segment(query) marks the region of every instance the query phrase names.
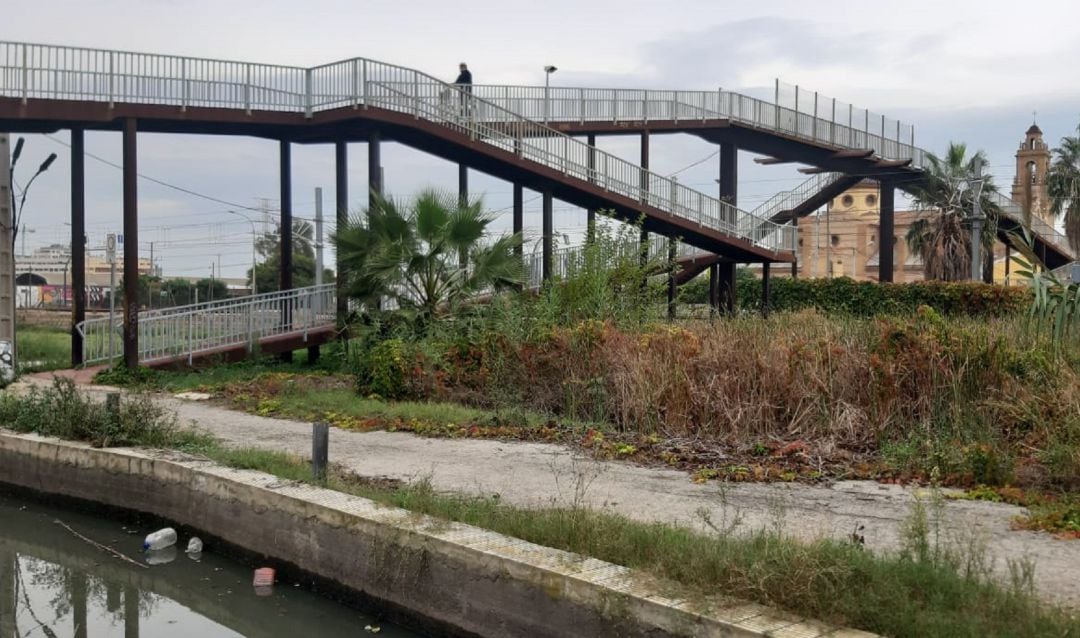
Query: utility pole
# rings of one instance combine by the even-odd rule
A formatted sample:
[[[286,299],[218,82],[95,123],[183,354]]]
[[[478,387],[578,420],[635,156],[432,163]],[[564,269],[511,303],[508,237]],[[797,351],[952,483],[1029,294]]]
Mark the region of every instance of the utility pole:
[[[111,366],[114,355],[115,312],[116,278],[116,235],[112,233],[108,233],[106,241],[106,259],[110,266],[109,320],[109,360]]]
[[[314,284],[320,287],[323,283],[324,257],[323,226],[323,213],[322,196],[323,192],[321,187],[315,187],[315,271]]]
[[[10,139],[7,133],[0,133],[0,379],[6,382],[14,379],[15,365],[15,277],[13,235],[13,228],[15,213],[11,178]]]
[[[981,157],[974,160],[973,198],[973,211],[971,229],[971,280],[980,282],[982,265],[981,250],[981,238],[984,219],[981,204],[981,193],[983,185]]]

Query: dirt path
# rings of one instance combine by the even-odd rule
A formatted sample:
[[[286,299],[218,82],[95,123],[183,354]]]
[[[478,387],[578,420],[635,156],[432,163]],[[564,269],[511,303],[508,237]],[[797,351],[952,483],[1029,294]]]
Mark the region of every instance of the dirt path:
[[[429,439],[406,433],[373,432],[365,433],[331,429],[330,460],[344,465],[360,475],[411,480],[429,476],[436,489],[499,496],[506,502],[534,506],[583,502],[640,520],[677,522],[704,528],[703,511],[718,528],[738,520],[738,529],[751,530],[780,525],[785,533],[807,540],[822,537],[845,538],[860,524],[867,546],[875,550],[893,549],[899,546],[901,526],[910,513],[914,490],[864,481],[841,481],[825,487],[796,484],[716,483],[694,484],[684,472],[639,467],[623,462],[598,462],[556,445],[483,440]],[[1036,587],[1044,598],[1080,609],[1080,541],[1059,540],[1047,534],[1010,530],[1010,520],[1024,511],[1019,507],[985,502],[947,501],[944,515],[949,536],[959,543],[984,542],[998,572],[1008,574],[1006,559],[1026,556],[1036,563]],[[258,447],[310,455],[310,424],[245,414],[200,402],[164,397],[157,399],[176,411],[181,420],[195,423],[231,445]]]

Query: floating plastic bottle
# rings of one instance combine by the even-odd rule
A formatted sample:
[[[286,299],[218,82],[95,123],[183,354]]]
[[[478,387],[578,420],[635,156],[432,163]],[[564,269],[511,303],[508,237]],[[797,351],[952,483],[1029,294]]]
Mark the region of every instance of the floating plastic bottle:
[[[164,528],[148,535],[144,541],[143,546],[143,551],[158,550],[175,545],[177,538],[177,533],[172,527]]]
[[[196,537],[192,537],[189,541],[186,551],[189,554],[197,554],[203,552],[203,543],[200,538]]]

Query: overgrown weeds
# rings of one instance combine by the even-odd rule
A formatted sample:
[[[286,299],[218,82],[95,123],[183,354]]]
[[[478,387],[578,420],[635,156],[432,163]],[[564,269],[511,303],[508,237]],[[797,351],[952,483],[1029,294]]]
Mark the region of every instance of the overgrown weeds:
[[[110,413],[102,402],[95,401],[79,391],[70,379],[56,378],[50,387],[42,388],[33,385],[26,394],[18,394],[10,390],[0,393],[0,425],[17,431],[87,442],[99,447],[141,446],[167,448],[180,448],[200,446],[210,440],[208,436],[178,424],[175,416],[146,397],[128,395],[121,401],[118,412]]]

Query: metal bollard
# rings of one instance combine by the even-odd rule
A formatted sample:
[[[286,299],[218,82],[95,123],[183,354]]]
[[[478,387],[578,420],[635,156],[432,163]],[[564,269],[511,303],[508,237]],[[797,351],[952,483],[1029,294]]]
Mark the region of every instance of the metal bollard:
[[[312,470],[314,480],[318,482],[324,481],[326,478],[328,462],[328,446],[329,424],[324,422],[318,422],[313,424],[312,455]]]

